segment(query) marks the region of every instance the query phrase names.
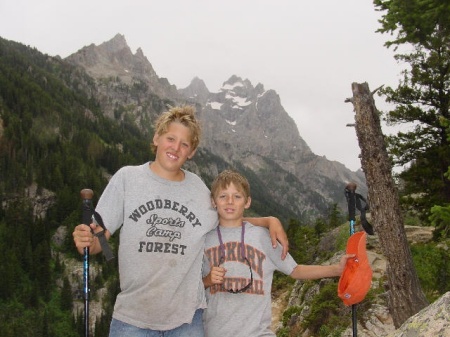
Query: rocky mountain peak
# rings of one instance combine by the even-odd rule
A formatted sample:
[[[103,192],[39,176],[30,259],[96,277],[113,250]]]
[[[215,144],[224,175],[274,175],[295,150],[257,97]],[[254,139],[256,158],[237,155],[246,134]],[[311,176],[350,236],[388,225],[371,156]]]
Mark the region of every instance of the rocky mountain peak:
[[[148,88],[148,92],[156,94],[164,98],[177,99],[179,95],[175,86],[170,84],[167,79],[158,77],[151,64],[145,56],[141,48],[138,48],[135,54],[133,54],[123,35],[117,34],[114,38],[99,45],[92,44],[67,57],[66,60],[71,63],[83,67],[87,73],[96,79],[118,79],[122,82],[128,85],[139,84],[145,84]]]
[[[220,89],[221,92],[225,92],[228,94],[225,96],[232,100],[235,104],[235,108],[241,108],[250,104],[250,102],[255,100],[258,94],[249,79],[243,79],[235,75],[233,75],[224,83]],[[245,98],[245,101],[241,100]]]
[[[142,49],[139,47],[136,52],[135,56],[141,59],[144,59],[148,61],[148,60],[145,56]]]
[[[247,79],[243,80],[240,76],[232,75],[228,80],[224,82],[222,87],[221,90],[226,90],[230,88],[231,87],[238,87],[244,88],[249,90],[253,90],[254,88],[251,82]]]
[[[212,151],[216,151],[213,144],[226,142],[231,144],[227,156],[241,160],[243,154],[249,151],[277,159],[287,160],[293,156],[298,159],[306,153],[310,153],[310,149],[301,137],[295,123],[283,108],[278,94],[273,90],[264,91],[264,87],[261,83],[255,88],[249,80],[233,75],[223,85],[218,93],[210,93],[204,111],[209,126],[205,134],[206,142]],[[292,151],[294,147],[298,151]]]
[[[110,40],[103,43],[99,45],[99,48],[104,49],[106,53],[111,54],[119,52],[125,49],[127,49],[125,50],[131,54],[132,54],[130,48],[129,48],[126,40],[124,35],[120,34],[117,34]]]
[[[259,82],[255,88],[255,91],[259,94],[263,93],[265,90],[263,84],[260,83]]]
[[[178,90],[180,94],[187,98],[192,99],[202,104],[205,104],[208,97],[210,93],[204,81],[197,77],[195,77],[191,82],[187,88],[181,89]]]

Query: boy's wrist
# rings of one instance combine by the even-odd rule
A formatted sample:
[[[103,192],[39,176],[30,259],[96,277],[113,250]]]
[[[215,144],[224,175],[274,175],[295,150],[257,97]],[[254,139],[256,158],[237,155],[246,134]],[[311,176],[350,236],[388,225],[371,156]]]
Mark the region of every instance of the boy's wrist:
[[[211,282],[209,282],[209,278],[207,277],[210,275],[206,275],[208,276],[203,277],[202,282],[203,280],[204,287],[205,289],[210,287],[211,286]]]

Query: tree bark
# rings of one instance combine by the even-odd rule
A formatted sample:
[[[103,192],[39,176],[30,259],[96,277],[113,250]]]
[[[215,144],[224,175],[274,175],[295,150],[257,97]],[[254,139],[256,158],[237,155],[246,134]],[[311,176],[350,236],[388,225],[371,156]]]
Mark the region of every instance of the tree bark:
[[[379,238],[383,253],[387,259],[388,295],[388,303],[395,327],[400,327],[404,321],[428,305],[426,298],[421,288],[417,274],[413,263],[412,256],[404,228],[403,220],[400,209],[399,196],[392,175],[392,169],[386,148],[380,122],[379,114],[375,106],[373,95],[370,91],[367,83],[352,83],[353,98],[345,101],[352,101],[355,111],[355,127],[361,153],[361,162],[368,186],[368,198],[370,202],[370,210],[375,233]]]

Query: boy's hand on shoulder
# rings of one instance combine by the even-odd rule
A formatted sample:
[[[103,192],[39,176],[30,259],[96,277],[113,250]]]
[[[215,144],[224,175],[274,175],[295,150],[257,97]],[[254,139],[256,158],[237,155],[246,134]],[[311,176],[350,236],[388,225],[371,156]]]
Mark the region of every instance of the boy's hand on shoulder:
[[[281,257],[283,261],[286,257],[289,250],[289,243],[286,232],[285,231],[282,224],[281,223],[278,218],[274,217],[270,217],[270,223],[269,230],[273,248],[277,248],[277,243],[278,241],[281,245],[283,249]]]

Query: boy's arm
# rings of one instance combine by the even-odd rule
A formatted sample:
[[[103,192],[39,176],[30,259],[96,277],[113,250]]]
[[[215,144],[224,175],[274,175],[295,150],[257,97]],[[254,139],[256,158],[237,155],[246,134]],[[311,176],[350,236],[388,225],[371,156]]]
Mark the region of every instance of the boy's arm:
[[[297,279],[309,280],[316,279],[332,277],[340,277],[346,265],[347,259],[355,257],[355,254],[347,254],[341,257],[340,264],[328,265],[324,266],[320,265],[297,265],[297,266],[290,275],[292,278]]]
[[[254,225],[264,227],[269,229],[271,239],[273,248],[276,248],[277,244],[277,240],[281,244],[283,249],[281,257],[283,261],[285,259],[289,249],[289,244],[287,236],[285,231],[281,223],[278,218],[274,217],[261,217],[257,218],[244,218],[244,220],[249,222]]]
[[[311,280],[323,278],[339,276],[340,274],[337,265],[329,265],[325,266],[317,265],[298,265],[293,271],[290,275],[293,279]]]

